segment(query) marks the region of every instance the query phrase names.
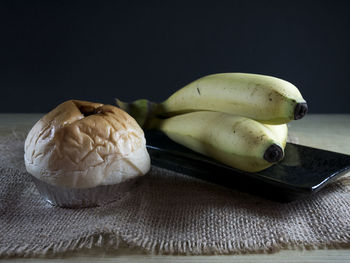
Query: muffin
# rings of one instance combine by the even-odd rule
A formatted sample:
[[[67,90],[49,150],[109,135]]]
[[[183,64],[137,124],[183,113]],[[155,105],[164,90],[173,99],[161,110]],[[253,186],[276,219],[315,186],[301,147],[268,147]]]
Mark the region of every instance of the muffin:
[[[76,100],[70,100],[61,104],[39,120],[30,131],[25,141],[25,152],[24,157],[26,169],[32,177],[39,191],[47,201],[54,205],[65,207],[84,207],[100,205],[117,199],[124,195],[139,176],[146,174],[150,168],[150,158],[146,148],[146,142],[143,131],[134,119],[124,111],[114,106]]]

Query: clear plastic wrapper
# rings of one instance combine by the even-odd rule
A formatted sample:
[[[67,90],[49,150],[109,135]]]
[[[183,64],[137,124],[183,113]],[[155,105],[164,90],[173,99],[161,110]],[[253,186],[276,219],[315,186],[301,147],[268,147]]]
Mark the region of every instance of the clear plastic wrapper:
[[[120,199],[131,190],[138,178],[131,179],[127,181],[118,184],[112,185],[103,185],[91,188],[70,188],[59,186],[52,185],[40,180],[33,176],[31,176],[33,181],[42,197],[49,203],[54,206],[64,207],[69,208],[80,208],[100,206],[116,201]]]

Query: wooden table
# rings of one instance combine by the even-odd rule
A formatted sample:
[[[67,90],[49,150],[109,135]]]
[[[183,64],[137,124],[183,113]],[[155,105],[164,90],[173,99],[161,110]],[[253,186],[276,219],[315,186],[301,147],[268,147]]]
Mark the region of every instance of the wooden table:
[[[303,250],[284,250],[274,254],[256,254],[240,255],[208,256],[180,256],[158,255],[149,255],[138,249],[129,248],[125,245],[116,251],[107,251],[100,248],[96,249],[82,251],[60,255],[54,258],[50,258],[50,262],[64,262],[68,261],[79,262],[135,262],[139,261],[146,262],[230,262],[345,262],[350,262],[350,244],[348,249]],[[289,134],[300,144],[318,148],[325,149],[350,155],[350,114],[324,115],[313,115],[309,114],[303,119],[289,123]],[[0,114],[0,135],[28,131],[32,126],[43,114]],[[1,261],[3,262],[48,262],[47,258],[14,258]]]

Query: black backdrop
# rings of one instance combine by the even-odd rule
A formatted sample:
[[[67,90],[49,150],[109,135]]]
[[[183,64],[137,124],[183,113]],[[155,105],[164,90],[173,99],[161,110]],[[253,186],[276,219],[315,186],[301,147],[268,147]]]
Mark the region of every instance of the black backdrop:
[[[92,2],[80,1],[0,1],[0,8],[0,81],[1,95],[0,112],[46,112],[65,100],[73,98],[109,103],[116,97],[126,101],[141,98],[160,101],[182,86],[204,75],[221,72],[247,72],[271,75],[285,79],[295,84],[301,91],[312,113],[350,113],[349,97],[350,25],[350,1],[248,1],[100,1]]]

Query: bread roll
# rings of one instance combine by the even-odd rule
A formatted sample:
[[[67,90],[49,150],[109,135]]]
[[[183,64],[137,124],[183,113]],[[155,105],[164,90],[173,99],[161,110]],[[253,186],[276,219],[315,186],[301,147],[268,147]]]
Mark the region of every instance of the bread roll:
[[[33,126],[26,139],[24,159],[27,171],[38,179],[50,184],[73,188],[89,188],[101,185],[117,184],[148,172],[150,168],[150,158],[146,148],[146,143],[143,131],[132,117],[117,107],[84,101],[70,100],[61,104],[43,117]]]

